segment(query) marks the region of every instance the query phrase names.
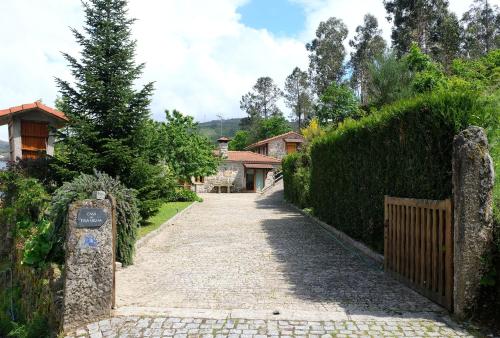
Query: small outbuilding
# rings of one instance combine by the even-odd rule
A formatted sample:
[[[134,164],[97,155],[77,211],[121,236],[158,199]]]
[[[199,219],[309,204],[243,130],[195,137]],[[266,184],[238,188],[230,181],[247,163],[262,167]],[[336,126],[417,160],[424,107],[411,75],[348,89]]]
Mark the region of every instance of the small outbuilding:
[[[10,150],[10,160],[15,161],[21,159],[36,159],[47,155],[53,156],[54,152],[55,130],[64,126],[69,119],[63,113],[45,105],[39,101],[35,102],[0,110],[0,125],[8,125]]]

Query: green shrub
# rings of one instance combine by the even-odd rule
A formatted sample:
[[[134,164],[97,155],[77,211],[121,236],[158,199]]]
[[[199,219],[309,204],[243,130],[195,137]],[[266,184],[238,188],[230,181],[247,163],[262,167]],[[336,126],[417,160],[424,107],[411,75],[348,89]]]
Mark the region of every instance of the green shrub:
[[[481,101],[476,93],[470,92],[449,93],[443,92],[436,92],[396,103],[358,121],[347,121],[338,128],[313,142],[311,149],[311,204],[317,216],[355,238],[364,242],[379,252],[383,252],[383,207],[384,195],[403,197],[434,199],[450,198],[452,191],[451,174],[452,142],[455,135],[471,124],[486,126],[490,129],[498,128],[498,115],[487,108],[488,104]]]
[[[283,170],[284,190],[285,199],[301,208],[309,207],[310,205],[309,187],[310,179],[310,167],[309,169],[310,158],[307,153],[294,153],[284,157],[282,166]]]
[[[133,258],[134,246],[136,238],[137,229],[140,219],[135,192],[127,188],[117,180],[104,173],[97,172],[93,175],[82,174],[71,182],[64,183],[60,188],[56,190],[53,196],[51,206],[51,215],[55,230],[53,257],[55,261],[64,262],[63,244],[65,237],[65,225],[67,221],[68,205],[74,201],[91,198],[94,191],[104,191],[108,194],[112,195],[116,200],[117,230],[117,259],[125,265],[132,264]]]
[[[170,202],[192,202],[196,201],[200,202],[203,200],[196,193],[190,190],[182,188],[177,188],[172,194],[172,195],[169,199]]]

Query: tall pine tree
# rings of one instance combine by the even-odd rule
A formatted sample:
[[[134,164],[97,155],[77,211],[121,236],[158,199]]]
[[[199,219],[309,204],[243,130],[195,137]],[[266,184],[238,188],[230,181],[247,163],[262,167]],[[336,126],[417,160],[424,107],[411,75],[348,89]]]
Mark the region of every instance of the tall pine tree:
[[[388,14],[388,20],[393,22],[392,37],[393,46],[399,57],[408,52],[412,43],[416,43],[424,53],[429,54],[434,50],[440,49],[443,44],[441,30],[445,28],[449,30],[450,21],[447,0],[384,0],[384,4]]]
[[[488,0],[475,0],[468,11],[464,13],[461,21],[462,25],[462,51],[464,56],[470,58],[477,58],[486,54],[492,50],[500,48],[500,10],[498,6],[490,3]]]
[[[382,36],[381,37],[382,32],[379,28],[377,18],[370,14],[366,14],[364,18],[364,25],[356,27],[356,35],[353,40],[349,40],[349,45],[354,48],[351,54],[350,66],[352,67],[352,72],[351,83],[353,88],[359,92],[360,101],[362,105],[366,105],[368,102],[368,87],[370,80],[370,74],[369,67],[376,58],[384,54],[386,47],[386,43]]]
[[[94,169],[105,172],[114,177],[119,177],[124,184],[139,191],[138,196],[141,200],[141,213],[144,218],[154,212],[162,193],[159,189],[164,187],[160,181],[164,176],[159,167],[155,166],[147,148],[148,138],[145,127],[150,117],[149,105],[154,85],[150,82],[137,91],[135,84],[143,72],[144,64],[136,64],[135,59],[136,41],[131,38],[131,26],[135,20],[127,17],[127,0],[90,0],[83,3],[86,18],[83,32],[71,29],[82,50],[79,59],[64,53],[74,79],[73,83],[56,78],[61,94],[60,107],[70,119],[68,127],[62,132],[60,146],[61,151],[59,157],[63,162],[62,167],[70,178],[80,172],[91,173]]]
[[[319,98],[332,82],[340,82],[345,72],[344,61],[346,53],[343,42],[347,38],[348,32],[347,27],[341,19],[332,17],[325,21],[320,23],[316,31],[316,38],[306,44],[306,48],[309,53],[309,72],[311,81],[314,87],[315,93]]]

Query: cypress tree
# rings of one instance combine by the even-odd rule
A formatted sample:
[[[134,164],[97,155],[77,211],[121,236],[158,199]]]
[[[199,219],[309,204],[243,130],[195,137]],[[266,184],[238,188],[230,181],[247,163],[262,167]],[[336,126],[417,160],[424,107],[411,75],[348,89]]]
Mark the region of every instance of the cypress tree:
[[[138,90],[135,84],[142,74],[144,64],[136,64],[135,59],[136,41],[131,38],[131,29],[134,19],[127,18],[127,0],[90,0],[83,3],[85,14],[85,24],[82,32],[72,29],[73,34],[81,48],[81,54],[79,59],[63,52],[75,81],[71,82],[56,79],[61,95],[59,107],[70,119],[69,125],[61,133],[58,158],[63,164],[58,166],[68,180],[80,172],[91,173],[95,169],[106,173],[113,177],[119,177],[124,184],[139,191],[138,197],[141,201],[141,216],[146,217],[152,213],[158,204],[161,196],[162,183],[157,183],[154,178],[166,177],[161,172],[161,168],[155,164],[147,149],[148,139],[147,124],[150,119],[149,106],[154,84],[148,83]]]

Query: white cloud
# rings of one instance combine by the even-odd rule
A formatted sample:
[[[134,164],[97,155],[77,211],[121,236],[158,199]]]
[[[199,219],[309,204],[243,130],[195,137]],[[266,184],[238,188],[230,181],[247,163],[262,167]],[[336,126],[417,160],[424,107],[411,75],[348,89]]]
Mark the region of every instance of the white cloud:
[[[155,92],[152,105],[152,111],[155,118],[162,119],[164,109],[176,109],[194,116],[199,120],[213,119],[220,112],[226,117],[235,117],[244,115],[239,109],[240,96],[249,90],[259,76],[271,76],[281,86],[293,67],[307,68],[307,54],[303,44],[312,39],[316,28],[320,21],[332,16],[341,17],[349,27],[351,37],[356,26],[360,24],[365,13],[370,12],[378,17],[386,38],[390,36],[390,27],[386,20],[382,0],[293,0],[302,4],[306,11],[306,30],[296,38],[277,37],[265,30],[257,30],[241,24],[237,8],[250,0],[130,0],[130,15],[138,19],[133,28],[134,37],[138,40],[137,61],[147,63],[142,82],[155,81]],[[71,78],[60,50],[76,56],[79,49],[68,27],[81,29],[83,21],[82,9],[79,0],[1,0],[0,7],[3,23],[0,35],[0,109],[41,99],[52,106],[57,94],[54,77]],[[466,9],[471,0],[452,0],[451,8]],[[7,139],[7,128],[1,127],[0,139]]]

